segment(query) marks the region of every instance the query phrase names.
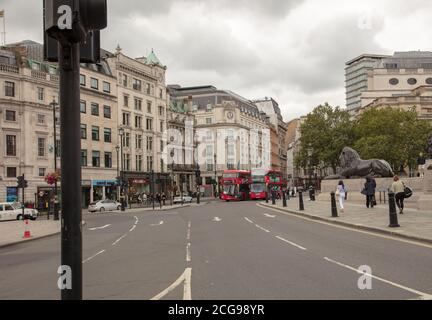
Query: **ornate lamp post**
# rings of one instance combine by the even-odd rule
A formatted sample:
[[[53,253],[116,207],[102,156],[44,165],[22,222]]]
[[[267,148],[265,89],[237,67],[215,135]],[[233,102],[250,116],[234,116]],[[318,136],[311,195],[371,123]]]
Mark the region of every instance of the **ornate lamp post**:
[[[120,181],[120,162],[119,158],[120,146],[117,145],[115,148],[117,156],[117,179],[119,183]],[[118,185],[117,188],[117,199],[120,199],[120,189]]]
[[[57,125],[57,121],[56,112],[58,104],[53,96],[53,100],[50,104],[53,110],[53,116],[54,138],[54,170],[57,175],[57,152],[58,154],[57,145],[57,131],[56,129]],[[59,219],[58,197],[58,179],[55,180],[54,191],[54,220],[58,221]],[[48,216],[49,218],[49,213]]]
[[[123,169],[124,161],[123,146],[124,142],[123,139],[125,132],[123,128],[120,128],[118,132],[120,138],[120,142],[121,162],[120,181],[121,179],[121,194],[122,200],[121,198],[122,211],[125,211],[125,199],[124,182],[125,184],[124,177],[124,167]]]
[[[215,152],[214,157],[214,168],[216,189],[215,192],[215,198],[217,198],[219,191],[219,184],[217,174],[217,156]]]

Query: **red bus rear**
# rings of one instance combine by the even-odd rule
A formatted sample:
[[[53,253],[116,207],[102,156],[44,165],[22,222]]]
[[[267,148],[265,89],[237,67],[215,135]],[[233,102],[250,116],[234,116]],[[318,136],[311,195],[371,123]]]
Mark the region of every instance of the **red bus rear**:
[[[251,173],[249,171],[235,170],[228,170],[223,172],[223,176],[221,180],[222,192],[221,196],[221,200],[226,201],[245,201],[249,199],[251,177]]]
[[[265,200],[267,196],[267,189],[275,190],[279,196],[282,196],[283,187],[287,186],[280,171],[271,170],[255,169],[252,171],[250,191],[250,199],[255,200]]]

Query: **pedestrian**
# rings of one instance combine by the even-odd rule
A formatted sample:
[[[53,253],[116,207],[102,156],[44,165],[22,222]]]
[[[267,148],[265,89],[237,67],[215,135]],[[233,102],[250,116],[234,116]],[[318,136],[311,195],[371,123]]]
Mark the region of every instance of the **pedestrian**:
[[[366,177],[366,182],[364,186],[364,188],[362,192],[366,197],[366,204],[367,208],[373,208],[374,206],[374,197],[375,193],[376,183],[374,185],[374,183],[370,177],[368,177],[367,179]]]
[[[163,192],[162,195],[163,206],[167,205],[166,204],[166,200],[167,198],[165,192]]]
[[[339,204],[341,211],[341,213],[344,213],[344,203],[346,199],[346,196],[347,190],[345,186],[343,181],[341,180],[338,185],[336,189],[336,194],[339,198]]]
[[[159,193],[157,193],[156,196],[156,200],[160,207],[161,209],[162,207],[161,194]]]
[[[397,176],[395,176],[393,180],[395,180],[394,181],[389,190],[395,194],[396,204],[400,211],[400,214],[403,214],[404,209],[405,189],[405,185],[401,179]]]

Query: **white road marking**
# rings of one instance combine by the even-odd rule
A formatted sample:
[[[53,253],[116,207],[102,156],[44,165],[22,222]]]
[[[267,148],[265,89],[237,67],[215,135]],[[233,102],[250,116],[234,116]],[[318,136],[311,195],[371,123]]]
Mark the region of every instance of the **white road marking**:
[[[187,240],[189,241],[191,237],[191,233],[190,229],[188,229],[187,234]]]
[[[183,300],[192,300],[191,291],[191,276],[192,270],[191,268],[187,268],[181,276],[171,285],[166,289],[157,295],[152,298],[151,300],[160,300],[174,290],[182,283],[184,283],[183,298]]]
[[[191,243],[188,243],[186,249],[186,260],[187,262],[191,262]]]
[[[372,232],[353,228],[343,226],[327,222],[306,217],[293,213],[285,212],[281,210],[276,209],[267,207],[260,204],[257,204],[259,207],[276,212],[283,215],[293,217],[311,222],[312,222],[329,226],[336,228],[352,231],[369,235],[381,238],[397,241],[409,244],[428,248],[432,248],[432,245],[412,240],[404,239]]]
[[[276,236],[276,238],[291,245],[300,249],[306,251],[307,249],[295,243],[285,239],[279,236]]]
[[[245,220],[250,223],[253,224],[254,224],[254,222],[248,218],[245,217]]]
[[[365,275],[382,282],[389,284],[393,286],[401,289],[415,294],[421,298],[419,299],[431,299],[432,295],[401,285],[382,278],[375,276],[371,274],[366,274],[361,272],[357,269],[352,267],[336,261],[326,257],[324,257],[325,260],[331,263],[335,264],[353,271],[362,275]]]
[[[257,224],[255,224],[256,227],[266,232],[266,233],[270,233],[270,231],[264,228]]]
[[[135,224],[136,226],[139,222],[139,220],[137,216],[133,217],[136,219]]]
[[[160,226],[164,224],[164,221],[161,221],[157,224],[151,224],[150,226],[152,227],[156,226]]]
[[[100,230],[107,228],[111,226],[111,224],[107,224],[107,225],[99,227],[90,228],[89,230],[91,231]]]
[[[117,244],[127,236],[127,234],[124,235],[115,241],[112,245],[113,246],[117,245]]]
[[[213,220],[213,222],[220,222],[223,220],[218,217],[215,217]]]
[[[274,215],[264,214],[265,217],[270,218],[274,218],[277,216]]]
[[[82,262],[83,264],[93,259],[99,255],[104,253],[106,250],[103,250],[99,252],[92,256],[88,258]]]
[[[135,224],[133,227],[132,225],[132,227],[129,231],[129,232],[133,232],[135,230],[136,226]]]

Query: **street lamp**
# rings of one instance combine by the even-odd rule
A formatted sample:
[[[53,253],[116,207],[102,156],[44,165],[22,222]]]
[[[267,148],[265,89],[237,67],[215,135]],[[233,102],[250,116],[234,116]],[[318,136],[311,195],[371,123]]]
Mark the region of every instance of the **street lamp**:
[[[57,126],[56,115],[56,111],[58,104],[53,96],[53,100],[50,104],[53,110],[53,116],[54,138],[54,170],[57,175],[57,132],[56,128]],[[54,188],[54,220],[57,221],[59,220],[58,196],[58,180],[56,177]],[[48,214],[48,219],[49,217],[49,212]]]
[[[217,174],[217,156],[215,152],[214,154],[214,162],[215,178],[216,187],[215,194],[215,199],[218,195],[219,191],[219,186]]]
[[[120,182],[120,162],[119,157],[120,147],[118,144],[115,148],[117,156],[117,181]],[[120,190],[117,185],[117,199],[120,199]]]
[[[171,206],[173,206],[174,192],[174,155],[175,155],[174,151],[171,151],[170,155],[171,157]]]
[[[120,137],[120,141],[121,163],[121,170],[120,175],[121,179],[121,197],[122,195],[121,204],[121,210],[124,211],[125,211],[125,200],[124,181],[124,170],[123,166],[124,162],[123,145],[124,143],[123,139],[125,132],[126,131],[122,128],[121,127],[118,131],[119,137]]]

